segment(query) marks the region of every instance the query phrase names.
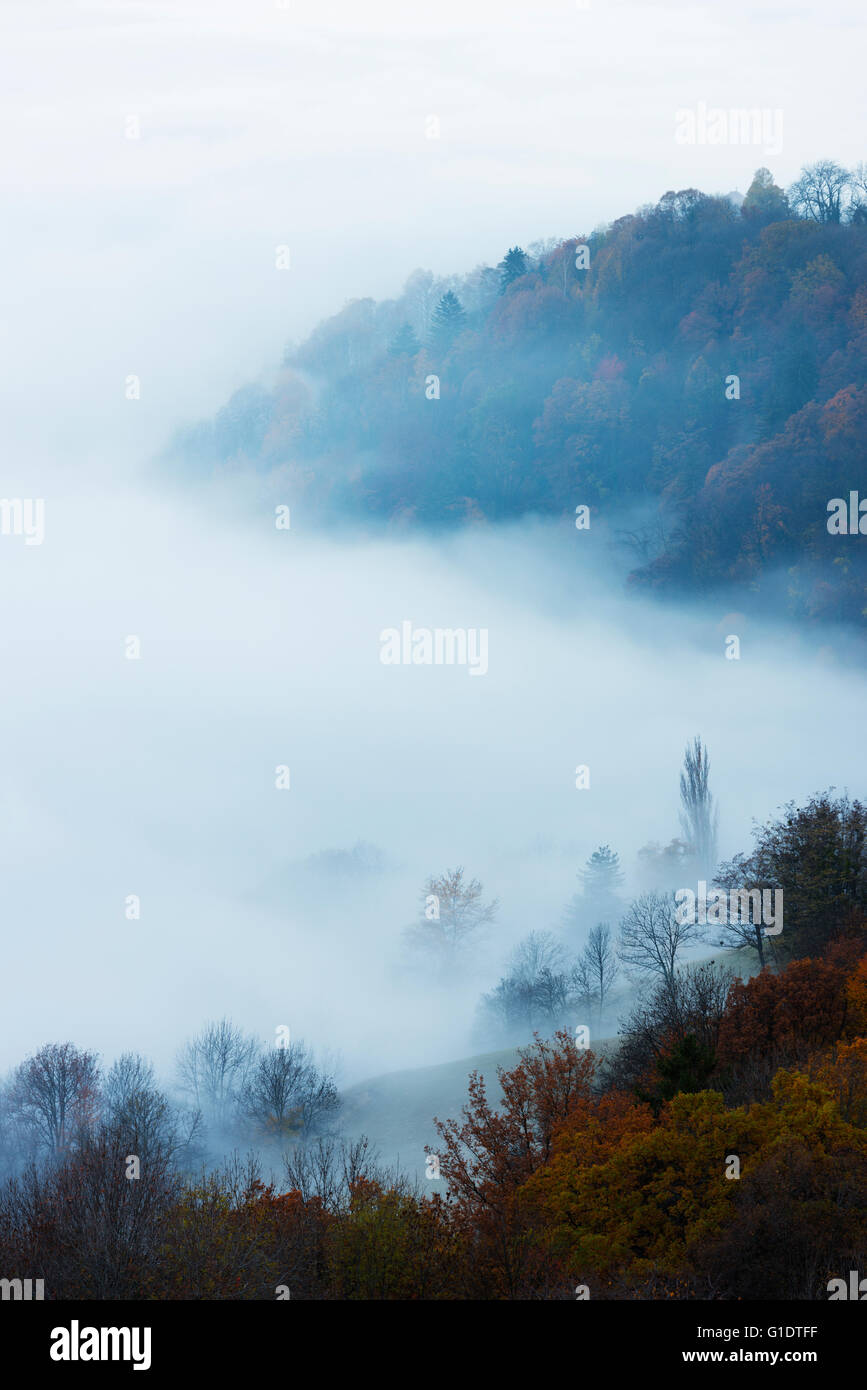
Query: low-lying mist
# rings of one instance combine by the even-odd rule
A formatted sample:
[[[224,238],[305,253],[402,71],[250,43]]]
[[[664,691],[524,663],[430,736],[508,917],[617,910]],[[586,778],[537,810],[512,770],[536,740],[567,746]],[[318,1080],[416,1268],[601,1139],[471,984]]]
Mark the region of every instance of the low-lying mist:
[[[699,732],[709,748],[723,858],[750,845],[750,821],[828,785],[860,790],[867,760],[857,736],[865,678],[836,660],[845,639],[825,632],[821,648],[789,625],[761,626],[715,603],[678,608],[628,596],[604,537],[563,523],[470,529],[439,539],[308,535],[293,513],[291,529],[278,530],[271,506],[237,520],[202,501],[165,501],[131,490],[119,497],[48,496],[44,544],[3,536],[6,741],[0,845],[6,926],[0,1066],[8,1068],[46,1041],[70,1039],[111,1059],[123,1050],[141,1050],[169,1078],[176,1049],[208,1019],[225,1017],[269,1042],[281,1024],[339,1062],[342,1085],[381,1071],[455,1059],[479,1048],[474,1017],[479,994],[495,985],[513,945],[530,931],[557,930],[585,859],[601,843],[617,849],[627,874],[623,897],[640,887],[638,850],[678,834],[678,775],[685,742]],[[459,865],[500,903],[497,917],[463,972],[446,987],[407,963],[402,931],[418,919],[427,877]],[[408,622],[418,628],[487,630],[487,672],[473,675],[467,665],[383,665],[381,634]],[[740,636],[740,659],[726,659],[726,637]],[[589,768],[589,788],[576,788],[577,766]],[[132,894],[140,899],[140,917],[127,916]]]

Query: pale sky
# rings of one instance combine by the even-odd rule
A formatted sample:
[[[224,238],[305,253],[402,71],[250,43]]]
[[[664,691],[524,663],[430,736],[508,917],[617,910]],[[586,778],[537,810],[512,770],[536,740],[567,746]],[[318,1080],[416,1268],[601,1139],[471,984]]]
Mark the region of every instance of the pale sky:
[[[864,20],[862,0],[835,0],[820,6],[671,3],[659,6],[627,0],[543,0],[539,3],[442,0],[424,4],[322,0],[4,0],[0,20],[0,107],[5,245],[2,402],[14,438],[40,438],[49,450],[94,436],[127,372],[143,377],[135,445],[154,448],[178,420],[211,412],[236,385],[276,364],[284,345],[353,297],[395,295],[417,265],[445,274],[499,261],[508,245],[584,232],[678,187],[745,191],[755,167],[767,162],[785,186],[804,162],[827,154],[847,163],[862,159]],[[779,156],[748,146],[682,146],[674,140],[675,112],[700,104],[782,111],[784,138]],[[276,246],[290,246],[291,270],[275,270]],[[439,119],[439,139],[426,138],[430,116]]]

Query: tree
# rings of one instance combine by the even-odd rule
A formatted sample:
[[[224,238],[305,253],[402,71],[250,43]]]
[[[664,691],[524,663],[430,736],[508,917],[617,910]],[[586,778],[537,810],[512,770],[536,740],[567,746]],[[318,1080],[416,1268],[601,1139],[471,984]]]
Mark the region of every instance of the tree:
[[[571,969],[569,978],[571,1002],[579,1013],[587,1015],[598,1001],[598,995],[595,983],[592,977],[586,954],[582,953]]]
[[[685,838],[692,848],[701,870],[711,872],[715,866],[717,849],[718,812],[709,789],[709,776],[710,764],[706,748],[702,744],[700,737],[695,736],[692,747],[688,745],[685,751],[683,769],[680,776],[680,794],[682,806],[680,817],[681,828]]]
[[[616,892],[624,878],[618,854],[607,845],[601,845],[593,852],[577,875],[582,886],[581,894],[575,894],[568,904],[563,915],[563,927],[572,934],[582,933],[590,919],[619,916],[623,906]]]
[[[510,960],[512,975],[531,984],[535,983],[544,971],[555,972],[564,970],[567,958],[565,948],[550,931],[532,931],[514,948]]]
[[[774,183],[772,173],[766,168],[762,167],[756,171],[741,208],[742,214],[747,217],[758,218],[768,222],[783,220],[789,215],[789,205],[784,191]]]
[[[225,1017],[218,1022],[209,1022],[199,1035],[185,1044],[178,1055],[177,1068],[181,1086],[208,1121],[225,1130],[229,1127],[234,1116],[236,1104],[259,1049],[255,1040],[247,1037]]]
[[[155,1078],[153,1065],[139,1053],[125,1052],[115,1061],[105,1078],[102,1091],[103,1110],[107,1120],[112,1123],[127,1109],[137,1094],[155,1089]]]
[[[664,847],[657,841],[650,841],[638,851],[638,857],[641,867],[641,880],[644,885],[659,888],[666,888],[683,883],[684,874],[692,868],[692,847],[679,838],[674,838]]]
[[[0,1261],[4,1270],[22,1270],[45,1279],[46,1295],[54,1299],[128,1300],[148,1298],[155,1269],[162,1257],[168,1216],[181,1191],[181,1178],[173,1169],[169,1153],[159,1144],[151,1149],[135,1180],[128,1178],[127,1161],[130,1151],[126,1135],[104,1122],[82,1133],[75,1145],[57,1153],[50,1164],[30,1164],[21,1176],[0,1188]],[[166,1298],[184,1297],[179,1283],[163,1292]]]
[[[652,892],[643,894],[631,904],[620,925],[619,957],[629,972],[640,978],[659,977],[669,986],[673,986],[679,950],[699,940],[703,930],[695,923],[679,922],[673,894]]]
[[[610,1064],[611,1078],[616,1087],[645,1095],[656,1093],[660,1072],[659,1061],[690,1036],[709,1053],[716,1055],[733,979],[731,972],[707,962],[676,971],[672,980],[657,979],[653,987],[640,998],[619,1030],[619,1047]]]
[[[847,1003],[846,974],[834,961],[805,959],[790,962],[778,975],[767,969],[745,981],[737,980],[732,984],[719,1038],[719,1055],[726,1063],[741,1064],[756,1053],[766,1057],[803,1055],[807,1047],[815,1049],[827,1046],[840,1037],[846,1020]]]
[[[716,1067],[716,1053],[692,1034],[688,1034],[657,1060],[656,1064],[660,1079],[650,1103],[657,1105],[662,1101],[671,1100],[677,1094],[698,1092],[708,1089],[708,1083]]]
[[[450,289],[442,297],[433,313],[431,321],[431,344],[440,351],[447,351],[466,324],[466,314],[457,296]]]
[[[471,1072],[462,1120],[434,1121],[440,1140],[440,1170],[448,1185],[457,1221],[474,1232],[476,1262],[480,1278],[488,1277],[498,1297],[519,1297],[525,1281],[541,1277],[547,1261],[546,1252],[533,1250],[530,1237],[532,1225],[519,1199],[520,1186],[549,1160],[556,1131],[581,1104],[590,1100],[596,1065],[592,1051],[578,1048],[571,1034],[563,1030],[549,1042],[537,1040],[530,1048],[520,1050],[520,1064],[509,1070],[497,1069],[502,1096],[499,1111],[490,1104],[483,1076]]]
[[[598,1003],[600,1018],[604,1011],[605,1003],[620,971],[609,923],[602,922],[595,925],[590,931],[587,943],[581,956]]]
[[[789,190],[789,199],[792,206],[801,216],[823,223],[841,223],[845,195],[852,185],[852,174],[833,160],[822,160],[803,168],[800,177]]]
[[[762,901],[751,896],[757,890],[773,888],[771,884],[761,879],[753,863],[742,854],[738,854],[720,865],[713,880],[715,887],[723,889],[728,893],[730,905],[732,891],[748,896],[740,899],[736,916],[729,909],[726,913],[726,921],[717,927],[721,934],[718,943],[723,948],[732,950],[749,949],[757,953],[759,964],[762,969],[766,963],[766,944],[770,944],[772,952],[774,938],[766,938],[760,912],[756,910],[755,903]]]
[[[549,932],[530,932],[513,950],[507,971],[493,991],[481,997],[482,1010],[509,1029],[520,1027],[531,1029],[538,1023],[546,1022],[549,1026],[560,1024],[571,1000],[567,953],[561,943]]]
[[[405,322],[401,327],[391,343],[388,350],[391,357],[398,358],[408,356],[415,356],[420,350],[420,345],[417,337],[411,325]]]
[[[862,160],[853,170],[851,176],[851,201],[849,213],[849,219],[859,225],[863,225],[867,220],[867,165]]]
[[[835,936],[863,930],[867,909],[867,806],[846,796],[832,797],[833,788],[812,797],[803,808],[787,802],[781,817],[754,828],[755,846],[751,855],[742,862],[752,882],[782,890],[785,913],[783,943],[790,954],[799,956],[822,953]]]
[[[198,1155],[203,1123],[199,1110],[183,1111],[172,1105],[156,1084],[152,1064],[138,1054],[126,1052],[117,1059],[106,1076],[102,1094],[102,1110],[105,1123],[123,1137],[129,1151],[143,1157],[159,1149],[181,1166],[189,1168]]]
[[[442,282],[435,279],[431,271],[416,269],[408,278],[403,291],[403,301],[406,305],[413,320],[417,332],[424,338],[429,332],[433,313],[442,291]]]
[[[11,1107],[24,1128],[40,1147],[52,1155],[60,1154],[95,1122],[98,1102],[99,1067],[96,1055],[77,1049],[70,1041],[63,1044],[47,1044],[18,1067],[13,1076],[9,1094]]]
[[[584,868],[579,875],[582,881],[584,894],[589,897],[598,897],[614,893],[623,882],[624,875],[621,869],[619,855],[606,844],[596,849],[587,860]]]
[[[496,899],[487,904],[482,901],[483,887],[477,879],[465,881],[463,866],[458,867],[426,881],[422,894],[422,909],[418,923],[407,929],[405,935],[410,947],[432,956],[437,961],[442,975],[448,975],[471,945],[494,919],[499,905]]]
[[[504,258],[499,264],[498,268],[500,272],[500,292],[504,293],[513,282],[527,273],[527,258],[525,253],[521,248],[516,246],[509,249]]]
[[[310,1134],[338,1109],[340,1101],[334,1079],[317,1068],[312,1053],[301,1040],[293,1040],[285,1046],[270,1049],[259,1056],[246,1078],[240,1102],[243,1113],[268,1135],[282,1136],[292,1133]]]
[[[509,1033],[517,1029],[531,1030],[534,1023],[536,1002],[534,988],[525,981],[511,976],[503,976],[493,990],[483,995],[480,1001],[480,1008],[483,1015]]]

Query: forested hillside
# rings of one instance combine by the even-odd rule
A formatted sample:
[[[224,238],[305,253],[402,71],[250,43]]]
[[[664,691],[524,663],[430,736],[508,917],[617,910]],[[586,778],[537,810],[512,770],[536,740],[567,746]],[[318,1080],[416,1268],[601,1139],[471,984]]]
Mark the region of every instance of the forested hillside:
[[[743,201],[684,189],[586,236],[508,250],[500,264],[443,280],[417,270],[396,301],[354,300],[287,355],[272,384],[241,388],[213,420],[184,431],[172,453],[186,474],[253,468],[271,480],[276,496],[326,525],[347,514],[427,529],[536,514],[565,519],[589,505],[590,520],[627,544],[634,585],[689,592],[735,583],[778,597],[782,585],[791,613],[865,623],[864,548],[859,545],[857,499],[847,534],[829,532],[829,503],[858,489],[867,437],[867,214],[862,181],[831,163],[811,167],[787,195],[760,169]]]

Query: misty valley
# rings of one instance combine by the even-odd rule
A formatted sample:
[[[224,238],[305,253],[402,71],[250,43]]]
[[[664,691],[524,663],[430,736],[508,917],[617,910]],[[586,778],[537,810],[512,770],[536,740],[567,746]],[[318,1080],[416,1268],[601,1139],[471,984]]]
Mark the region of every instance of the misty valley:
[[[844,1338],[823,1305],[862,1301],[867,1271],[867,541],[867,168],[858,147],[857,13],[840,0],[813,27],[778,8],[679,6],[660,45],[658,15],[628,0],[540,8],[329,9],[227,1],[34,7],[8,0],[5,42],[9,263],[16,268],[4,298],[4,466],[0,502],[0,637],[5,725],[0,814],[4,940],[0,992],[0,1304],[36,1364],[118,1362],[136,1370],[245,1373],[290,1336],[348,1302],[566,1302],[615,1372],[691,1359],[814,1361],[829,1378]],[[816,51],[810,81],[793,62],[808,30]]]

